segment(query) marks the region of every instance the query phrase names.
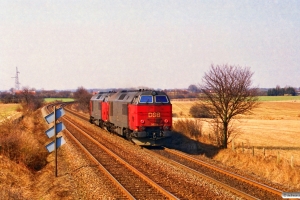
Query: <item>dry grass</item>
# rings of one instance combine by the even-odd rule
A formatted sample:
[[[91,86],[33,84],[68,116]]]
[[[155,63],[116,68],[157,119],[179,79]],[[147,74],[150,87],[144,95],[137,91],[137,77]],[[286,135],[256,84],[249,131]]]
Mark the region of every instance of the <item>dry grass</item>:
[[[6,104],[0,103],[0,123],[3,119],[4,120],[13,116],[16,116],[21,110],[21,106],[18,104]]]
[[[231,150],[232,144],[229,144],[229,149],[221,151],[213,158],[227,165],[231,165],[248,172],[259,175],[273,181],[274,182],[283,184],[292,188],[300,189],[299,179],[300,181],[300,141],[299,137],[300,133],[300,101],[290,101],[288,102],[262,102],[260,106],[254,110],[252,115],[243,115],[233,121],[234,125],[238,128],[240,133],[234,140],[235,153]],[[182,117],[190,117],[188,113],[190,106],[194,104],[194,102],[177,102],[173,101],[173,111],[180,117],[179,113],[183,113]],[[210,132],[210,120],[201,119],[202,134],[207,136]],[[255,157],[252,156],[252,147],[254,147]],[[291,167],[291,157],[293,161],[294,168]],[[277,163],[277,155],[279,154],[280,161]],[[249,149],[244,149],[244,153],[242,153],[242,146]],[[265,158],[263,154],[263,147],[265,150]]]
[[[1,170],[0,177],[0,199],[30,199],[31,195],[31,190],[30,188],[32,180],[31,178],[33,174],[23,165],[21,165],[11,161],[11,160],[4,156],[0,155],[0,166]]]
[[[183,133],[186,136],[192,139],[197,140],[201,137],[201,133],[202,129],[201,127],[201,123],[198,123],[198,121],[186,119],[181,119],[174,122],[173,126],[173,130],[177,132]]]
[[[17,112],[17,109],[21,106],[18,104],[6,104],[0,103],[0,113],[4,113],[8,115],[14,112]]]
[[[191,115],[189,113],[190,107],[196,102],[192,101],[172,101],[172,106],[173,116],[175,113],[176,117],[191,117]]]
[[[266,179],[273,183],[283,185],[285,186],[286,190],[293,191],[298,191],[300,187],[300,178],[299,173],[300,167],[298,166],[291,167],[290,160],[281,157],[278,161],[276,156],[270,155],[263,156],[262,154],[257,154],[253,157],[251,152],[242,153],[241,149],[234,152],[230,149],[225,150],[221,150],[214,158],[214,159],[219,161],[228,166],[231,166],[238,169],[242,169],[245,173],[265,178]]]
[[[0,177],[0,199],[31,199],[34,190],[30,187],[34,187],[33,181],[34,173],[38,170],[42,169],[47,163],[46,158],[48,154],[44,146],[47,139],[44,133],[46,127],[39,110],[25,117],[21,120],[17,120],[12,118],[3,119],[0,125],[0,144],[1,148],[0,153],[0,166],[1,170]]]

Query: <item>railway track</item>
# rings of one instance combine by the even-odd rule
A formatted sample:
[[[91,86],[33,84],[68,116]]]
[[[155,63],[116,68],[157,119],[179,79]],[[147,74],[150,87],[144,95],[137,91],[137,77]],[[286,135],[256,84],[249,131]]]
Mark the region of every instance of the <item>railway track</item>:
[[[264,184],[258,182],[239,175],[226,170],[198,159],[192,157],[188,155],[175,150],[170,149],[166,148],[161,149],[163,150],[158,149],[154,150],[151,150],[151,154],[154,151],[157,155],[162,156],[162,159],[173,160],[174,164],[179,165],[189,170],[193,173],[197,174],[201,176],[208,176],[209,179],[215,179],[210,181],[218,180],[219,184],[233,192],[234,192],[245,198],[269,199],[281,199],[282,191]]]
[[[72,103],[67,103],[69,104],[65,104],[63,105],[65,110],[72,114],[73,115],[74,115],[84,120],[89,121],[89,118],[84,114],[77,112],[76,112],[71,109]]]
[[[281,199],[282,191],[272,188],[268,186],[251,180],[235,174],[214,166],[203,161],[198,160],[187,155],[170,149],[166,149],[162,151],[155,151],[161,156],[159,157],[169,163],[172,159],[172,165],[176,165],[188,171],[194,176],[198,176],[219,185],[227,190],[232,192],[243,198],[248,199]],[[199,194],[191,195],[191,192],[194,193],[196,189],[192,186],[192,191],[187,190],[186,187],[181,189],[170,184],[170,182],[176,183],[179,180],[170,181],[167,180],[165,182],[169,184],[161,184],[166,188],[175,194],[180,198],[186,198],[188,195],[190,199],[200,197],[203,193]],[[142,167],[138,165],[136,167],[142,172],[150,177],[157,182],[164,182],[164,181],[156,179],[157,178],[151,176],[158,172],[149,170],[150,166],[147,170],[141,169],[138,168]],[[86,121],[88,118],[84,115],[75,112],[69,109],[66,110]],[[121,154],[125,150],[121,148],[116,148],[116,145],[114,143],[114,149],[115,153],[125,157],[127,156]],[[186,190],[188,194],[182,194],[182,192],[178,195],[178,191],[182,191],[182,190]],[[162,174],[157,176],[165,176],[167,174]],[[127,158],[123,158],[130,161],[127,162],[133,162]],[[172,189],[173,188],[177,188],[176,190]]]
[[[118,199],[179,199],[167,191],[143,174],[133,167],[128,163],[104,146],[94,139],[87,133],[75,124],[66,116],[61,119],[64,123],[68,130],[67,132],[69,137],[73,140],[98,167],[101,171],[105,173],[106,175],[121,192],[124,195],[118,196]]]
[[[112,180],[116,180],[118,187],[123,188],[127,197],[131,199],[167,199],[177,199],[175,196],[165,190],[143,174],[129,164],[120,157],[101,144],[90,136],[84,131],[79,128],[75,124],[65,117],[63,120],[64,123],[72,133],[75,140],[76,139],[78,144],[81,144],[85,152],[89,152],[89,156],[98,163],[97,164],[103,166],[100,168],[104,169],[112,175]]]
[[[120,145],[114,141],[111,141],[108,139],[103,140],[103,137],[100,135],[91,133],[91,127],[80,127],[84,130],[90,133],[94,139],[103,145],[110,149],[116,154],[138,170],[146,176],[162,187],[167,189],[171,193],[180,199],[224,199],[224,196],[215,193],[205,184],[209,184],[205,180],[196,178],[192,175],[187,175],[186,177],[186,172],[175,168],[167,162],[156,160],[155,158],[145,159],[143,155],[137,154],[133,154],[127,151],[126,147]],[[136,146],[135,147],[129,142],[127,142],[128,145],[137,149],[137,151],[144,153],[144,150]],[[103,130],[96,128],[97,131],[103,132]],[[92,124],[91,126],[95,128]]]

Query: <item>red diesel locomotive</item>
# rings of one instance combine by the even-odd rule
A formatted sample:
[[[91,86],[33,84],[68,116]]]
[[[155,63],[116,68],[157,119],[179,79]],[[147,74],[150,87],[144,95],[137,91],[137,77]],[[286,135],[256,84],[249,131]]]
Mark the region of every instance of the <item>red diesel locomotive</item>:
[[[90,122],[108,130],[109,131],[120,135],[130,140],[139,145],[165,145],[172,134],[171,127],[172,129],[172,105],[167,94],[161,91],[138,90],[136,91],[103,92],[101,92],[93,96],[90,101]]]

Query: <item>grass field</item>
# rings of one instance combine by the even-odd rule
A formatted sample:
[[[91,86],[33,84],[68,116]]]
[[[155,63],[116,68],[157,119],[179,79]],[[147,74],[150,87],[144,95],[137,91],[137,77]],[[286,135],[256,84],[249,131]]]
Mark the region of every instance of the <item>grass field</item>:
[[[242,115],[238,118],[232,121],[233,125],[238,129],[238,134],[234,140],[235,151],[232,151],[232,143],[230,143],[227,150],[221,151],[213,158],[227,165],[234,166],[250,173],[257,174],[275,182],[287,185],[292,188],[300,189],[300,128],[300,97],[260,97],[261,104],[257,108],[253,110],[253,114],[249,115]],[[189,109],[195,102],[189,101],[173,101],[173,115],[183,118],[190,118]],[[211,134],[209,119],[197,119],[202,126],[202,134],[206,135]],[[252,156],[252,148],[254,147],[255,156]],[[263,154],[265,149],[265,157]],[[291,165],[293,162],[294,168]]]
[[[243,142],[243,143],[251,146],[262,146],[278,148],[298,147],[300,151],[300,101],[264,101],[255,109],[251,115],[241,115],[233,121],[234,125],[237,126],[240,131],[240,133],[236,140],[237,144]],[[189,113],[189,108],[196,102],[185,102],[180,101],[176,102],[172,102],[173,106],[173,112],[179,117],[191,117]],[[204,132],[209,132],[209,119],[198,119],[202,121]]]
[[[71,102],[75,100],[72,98],[46,98],[44,99],[46,103],[57,101],[67,102]]]
[[[173,107],[173,115],[174,113],[176,117],[191,117],[190,113],[189,115],[189,110],[192,105],[198,101],[184,101],[184,99],[183,99],[179,101],[178,100],[172,101],[171,99],[172,105],[173,103],[172,109]],[[259,96],[259,102],[263,103],[268,102],[286,102],[293,103],[291,102],[298,103],[296,102],[300,103],[300,96]],[[271,105],[271,109],[269,106],[268,111],[272,110],[272,106],[274,106],[275,105]],[[279,116],[272,116],[273,118]],[[281,114],[277,112],[276,114]]]
[[[18,104],[4,104],[0,103],[0,110],[1,116],[8,116],[17,112],[17,109],[21,106]]]
[[[259,96],[259,101],[300,101],[300,96]]]

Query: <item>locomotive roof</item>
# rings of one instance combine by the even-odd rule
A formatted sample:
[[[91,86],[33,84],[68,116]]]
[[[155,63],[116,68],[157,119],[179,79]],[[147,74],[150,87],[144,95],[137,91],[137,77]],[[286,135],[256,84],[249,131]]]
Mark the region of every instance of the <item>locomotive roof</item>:
[[[166,93],[161,91],[149,90],[133,90],[129,91],[123,90],[124,91],[120,91],[114,94],[110,97],[110,101],[115,101],[130,102],[132,101],[134,97],[142,95],[166,95]]]
[[[109,96],[109,101],[114,101],[130,103],[134,98],[139,96],[142,95],[153,95],[151,96],[160,95],[167,95],[165,92],[161,91],[151,90],[147,90],[141,89],[139,90],[124,90],[116,92],[115,91],[103,92],[99,92],[99,93],[92,96],[91,100],[102,101],[103,101],[105,97]]]
[[[131,102],[134,97],[136,96],[137,92],[138,91],[120,91],[116,93],[110,97],[110,101],[116,101]]]
[[[116,92],[112,92],[111,91],[107,92],[100,92],[92,96],[91,100],[102,100],[107,96],[109,96],[115,93]]]
[[[166,93],[161,91],[151,90],[144,90],[146,91],[141,91],[141,95],[166,95]]]

